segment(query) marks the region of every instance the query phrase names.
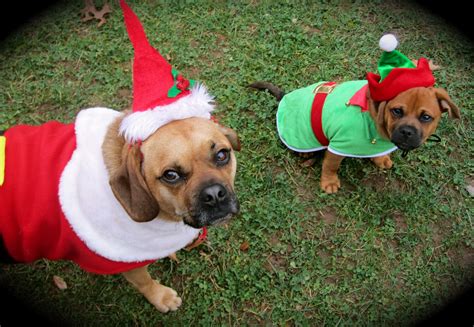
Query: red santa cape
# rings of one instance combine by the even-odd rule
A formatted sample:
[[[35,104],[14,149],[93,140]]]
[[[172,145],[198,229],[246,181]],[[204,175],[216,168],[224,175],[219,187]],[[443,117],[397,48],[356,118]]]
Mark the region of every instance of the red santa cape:
[[[29,262],[42,258],[72,260],[87,271],[104,274],[112,274],[143,266],[183,248],[198,236],[199,230],[177,222],[166,221],[158,218],[146,223],[137,223],[130,218],[112,193],[108,181],[108,175],[102,156],[101,148],[108,126],[121,113],[107,108],[92,108],[80,112],[75,123],[66,125],[53,121],[40,126],[16,126],[5,132],[6,142],[5,183],[0,188],[0,235],[8,252],[13,259],[20,262]]]
[[[21,126],[10,129],[6,135],[6,170],[4,186],[0,186],[0,235],[10,255],[18,261],[30,261],[41,258],[73,260],[88,271],[99,273],[114,273],[145,265],[157,259],[162,258],[184,247],[198,236],[199,230],[190,227],[181,222],[171,222],[157,218],[145,223],[137,223],[130,218],[113,194],[109,184],[109,177],[103,160],[101,147],[108,127],[121,113],[105,108],[93,108],[80,112],[74,125],[64,125],[53,122],[39,127]],[[172,121],[192,117],[212,118],[210,113],[214,108],[213,99],[204,86],[186,79],[174,70],[158,51],[150,45],[139,19],[127,4],[122,0],[120,4],[123,11],[125,24],[134,49],[133,82],[133,111],[122,120],[119,131],[128,143],[144,141],[160,127]]]

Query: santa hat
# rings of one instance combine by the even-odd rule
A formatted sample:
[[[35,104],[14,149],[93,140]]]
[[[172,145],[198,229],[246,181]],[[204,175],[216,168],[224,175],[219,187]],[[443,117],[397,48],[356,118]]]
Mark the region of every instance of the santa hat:
[[[214,109],[213,98],[207,91],[204,85],[185,78],[175,70],[171,66],[149,43],[144,30],[138,18],[124,0],[119,0],[122,10],[127,31],[134,50],[133,75],[133,101],[132,112],[123,119],[119,130],[121,135],[130,143],[134,143],[138,141],[144,141],[160,127],[172,121],[194,117],[211,118],[210,112]]]
[[[414,87],[430,87],[434,85],[435,81],[428,62],[425,58],[419,58],[417,66],[403,54],[396,50],[398,42],[394,35],[388,34],[382,37],[379,42],[379,46],[384,51],[378,63],[378,67],[379,75],[372,73],[367,73],[368,85],[372,99],[376,101],[387,101],[393,98],[402,92]]]

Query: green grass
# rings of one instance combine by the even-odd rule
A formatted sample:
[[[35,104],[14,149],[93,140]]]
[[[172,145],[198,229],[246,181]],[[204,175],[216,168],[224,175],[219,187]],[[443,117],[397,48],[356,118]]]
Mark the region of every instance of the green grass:
[[[236,187],[241,204],[241,214],[227,227],[210,229],[208,244],[190,252],[179,251],[180,264],[165,259],[151,266],[152,274],[179,292],[185,302],[177,312],[164,315],[159,313],[120,276],[100,276],[87,274],[71,263],[39,261],[30,265],[0,266],[0,282],[47,316],[79,325],[116,326],[197,325],[407,325],[429,314],[472,283],[474,275],[473,199],[464,187],[474,182],[473,145],[473,45],[442,20],[411,4],[397,1],[325,2],[252,1],[247,3],[207,3],[174,5],[151,1],[129,2],[141,19],[152,43],[186,76],[205,82],[219,102],[216,117],[239,132],[243,148],[239,154]],[[245,87],[250,82],[264,79],[290,90],[321,80],[339,81],[363,78],[366,71],[375,71],[380,52],[377,47],[379,37],[386,31],[396,32],[401,40],[400,50],[411,58],[428,57],[443,68],[435,73],[438,86],[445,87],[461,109],[462,121],[452,121],[444,117],[436,133],[442,137],[442,143],[430,143],[402,158],[398,152],[393,155],[394,169],[382,172],[367,160],[345,159],[339,172],[343,187],[337,195],[329,196],[319,191],[320,159],[310,168],[300,168],[301,160],[279,144],[275,126],[275,100],[269,94],[252,92]],[[121,109],[131,106],[131,49],[116,2],[105,26],[97,28],[96,22],[80,22],[81,0],[56,5],[0,44],[0,129],[19,123],[39,124],[51,119],[71,121],[80,109],[98,105]],[[52,284],[52,275],[63,276],[69,287],[64,292]],[[243,242],[250,243],[247,252],[239,249]]]

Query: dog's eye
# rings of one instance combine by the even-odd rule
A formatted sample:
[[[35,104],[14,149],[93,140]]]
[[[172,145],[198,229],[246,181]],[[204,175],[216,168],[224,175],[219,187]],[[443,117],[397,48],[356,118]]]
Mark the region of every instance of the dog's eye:
[[[225,149],[218,151],[215,158],[218,165],[224,165],[228,163],[230,159],[230,154],[229,150]]]
[[[173,184],[174,183],[178,182],[182,178],[180,174],[177,172],[173,170],[166,170],[160,179],[164,180],[165,182]]]
[[[430,122],[434,119],[432,117],[427,114],[422,114],[419,119],[421,123],[422,122]]]
[[[403,115],[403,110],[400,108],[394,108],[390,110],[390,111],[394,117],[399,118],[401,118]]]

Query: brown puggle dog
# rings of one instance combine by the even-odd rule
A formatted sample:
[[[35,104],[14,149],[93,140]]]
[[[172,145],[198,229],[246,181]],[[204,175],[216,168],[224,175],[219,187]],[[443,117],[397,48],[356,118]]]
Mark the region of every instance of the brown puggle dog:
[[[125,24],[134,48],[133,77],[133,101],[131,112],[122,112],[100,107],[81,110],[73,123],[67,124],[51,121],[39,126],[20,125],[9,128],[0,138],[0,261],[33,262],[39,259],[70,260],[88,272],[100,274],[122,274],[161,312],[174,311],[181,305],[181,299],[175,291],[153,280],[147,270],[148,265],[203,240],[206,234],[206,227],[226,222],[239,212],[239,204],[234,191],[234,182],[237,165],[234,151],[240,150],[239,138],[234,131],[215,122],[210,114],[215,107],[214,99],[203,84],[187,79],[171,66],[161,54],[149,44],[141,22],[125,1],[120,0]]]
[[[155,218],[159,212],[159,218],[177,221],[183,221],[192,227],[199,228],[224,222],[239,212],[239,205],[233,188],[237,165],[234,150],[240,151],[240,143],[236,133],[231,129],[202,118],[190,118],[182,120],[174,121],[160,128],[138,148],[131,149],[117,133],[121,118],[109,127],[103,147],[104,160],[110,175],[110,184],[114,193],[131,217],[137,221],[144,221]],[[160,312],[175,311],[181,304],[181,299],[173,289],[164,286],[152,279],[146,266],[122,273]]]
[[[77,116],[75,124],[63,124],[51,122],[38,126],[19,125],[10,128],[0,137],[6,140],[5,180],[0,189],[0,262],[31,262],[43,258],[54,260],[71,260],[88,272],[103,274],[122,273],[160,312],[175,311],[181,304],[181,299],[174,290],[153,280],[147,270],[147,266],[160,258],[166,257],[198,240],[202,242],[202,228],[226,222],[239,212],[239,204],[233,188],[237,165],[234,150],[241,150],[237,134],[231,129],[204,118],[194,117],[173,121],[161,127],[140,144],[130,145],[119,133],[120,124],[128,115],[106,108],[83,109]],[[31,187],[33,178],[36,183]]]
[[[331,82],[320,82],[285,94],[281,89],[270,83],[261,81],[250,84],[251,88],[269,91],[279,102],[277,117],[277,128],[281,141],[290,149],[307,157],[309,153],[326,149],[320,181],[321,189],[327,193],[336,193],[341,185],[337,173],[343,159],[347,157],[370,158],[378,167],[386,169],[393,167],[389,154],[398,148],[406,153],[421,146],[436,130],[442,114],[447,112],[450,118],[460,118],[460,111],[443,88],[433,88],[434,80],[431,71],[431,64],[422,57],[416,65],[398,51],[393,51],[396,45],[383,55],[379,63],[379,70],[385,74],[383,81],[379,75],[368,73],[367,80],[343,82],[338,84]],[[394,63],[401,65],[392,67]],[[386,65],[381,69],[382,64]]]

